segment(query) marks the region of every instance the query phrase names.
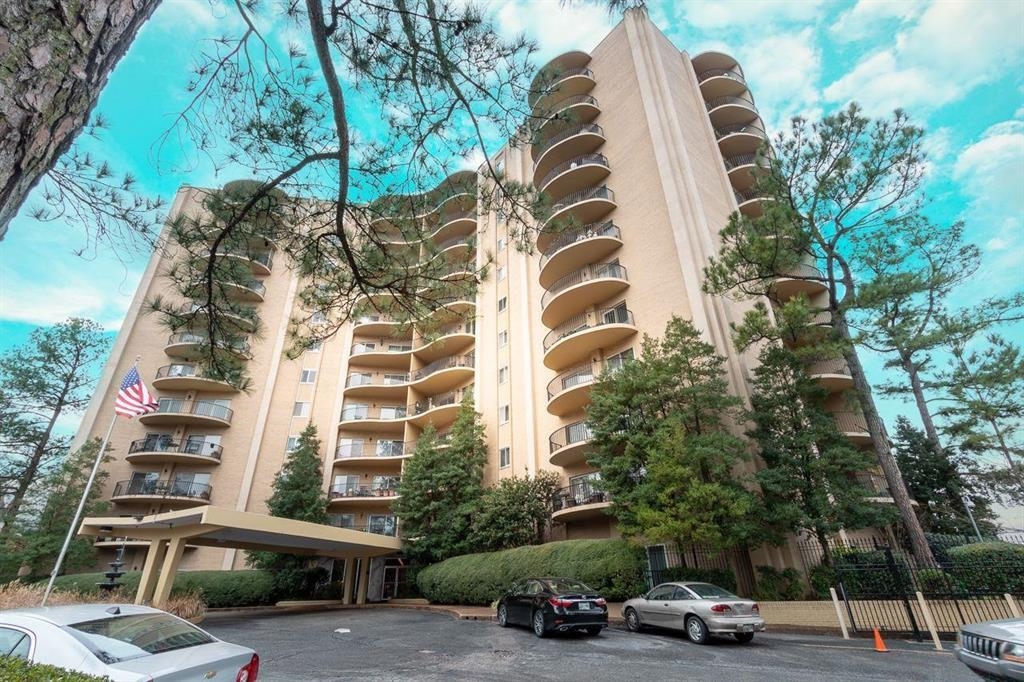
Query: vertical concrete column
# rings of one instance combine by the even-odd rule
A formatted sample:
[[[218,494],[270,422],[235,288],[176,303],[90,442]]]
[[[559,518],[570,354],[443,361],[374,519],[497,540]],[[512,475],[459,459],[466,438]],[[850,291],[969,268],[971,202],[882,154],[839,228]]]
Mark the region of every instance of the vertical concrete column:
[[[355,581],[356,573],[356,563],[357,559],[354,557],[345,558],[345,563],[343,583],[344,592],[343,595],[343,604],[348,605],[353,604],[353,585]]]
[[[140,605],[152,600],[158,576],[158,568],[163,561],[167,546],[167,540],[151,540],[144,563],[141,577],[134,603]]]
[[[369,570],[371,561],[371,557],[363,557],[360,559],[359,576],[359,584],[356,604],[362,605],[366,603],[366,599],[368,587]]]
[[[159,609],[168,599],[179,564],[185,548],[186,538],[178,537],[170,539],[151,605]]]

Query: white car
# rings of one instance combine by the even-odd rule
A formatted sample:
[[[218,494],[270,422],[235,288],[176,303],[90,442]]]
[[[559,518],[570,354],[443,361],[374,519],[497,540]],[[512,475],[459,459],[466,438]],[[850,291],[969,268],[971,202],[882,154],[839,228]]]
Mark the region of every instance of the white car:
[[[672,582],[658,585],[643,596],[626,601],[623,606],[623,616],[627,629],[635,633],[645,626],[650,626],[683,630],[692,642],[705,645],[711,635],[729,635],[739,642],[748,644],[753,638],[755,633],[765,630],[765,621],[761,618],[758,604],[751,600],[741,598],[722,588],[708,583],[694,582]]]
[[[84,604],[0,611],[0,657],[9,656],[107,678],[114,682],[172,682],[184,681],[255,682],[259,669],[259,656],[251,649],[222,641],[184,620],[154,608],[123,604]]]

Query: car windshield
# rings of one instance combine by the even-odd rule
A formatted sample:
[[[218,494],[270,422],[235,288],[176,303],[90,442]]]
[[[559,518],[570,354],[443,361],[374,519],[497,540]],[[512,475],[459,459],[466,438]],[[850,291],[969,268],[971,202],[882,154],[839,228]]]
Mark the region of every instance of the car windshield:
[[[186,622],[167,614],[155,613],[120,616],[71,624],[65,628],[81,642],[98,658],[105,663],[110,664],[165,652],[211,643],[216,641],[202,631]]]
[[[735,599],[740,598],[735,595],[722,588],[712,584],[702,583],[691,583],[686,586],[701,598],[712,599],[720,598]]]
[[[551,590],[555,594],[590,593],[592,589],[580,581],[568,579],[558,579],[546,581]]]

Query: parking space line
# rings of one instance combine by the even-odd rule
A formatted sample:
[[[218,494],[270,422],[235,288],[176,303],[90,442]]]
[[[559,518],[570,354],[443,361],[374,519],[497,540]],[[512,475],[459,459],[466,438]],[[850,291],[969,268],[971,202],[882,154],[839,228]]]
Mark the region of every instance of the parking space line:
[[[800,646],[815,648],[820,648],[843,649],[869,652],[873,652],[873,649],[866,647],[862,647],[839,645],[811,644],[804,643],[797,643]],[[891,649],[889,652],[930,654],[947,655],[953,655],[953,652],[944,650],[943,651],[927,650],[905,649]]]

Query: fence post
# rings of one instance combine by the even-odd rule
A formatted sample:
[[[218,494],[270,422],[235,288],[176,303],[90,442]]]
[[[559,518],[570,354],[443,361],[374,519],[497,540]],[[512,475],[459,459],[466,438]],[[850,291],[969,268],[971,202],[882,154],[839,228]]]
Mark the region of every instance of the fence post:
[[[835,588],[830,586],[830,593],[835,610],[837,619],[842,633],[843,639],[850,639],[846,624],[842,614],[842,612],[837,594]]]
[[[1021,612],[1016,601],[1010,593],[1004,593],[1004,597],[1008,604],[1012,615],[1016,618],[1021,618],[1022,616]]]
[[[904,576],[899,571],[894,560],[893,554],[890,547],[883,547],[887,565],[895,585],[898,590],[899,597],[903,603],[907,615],[910,621],[915,639],[920,642],[923,638],[907,596],[907,589],[904,583]]]
[[[917,589],[916,596],[920,606],[936,649],[941,651],[943,648],[939,639],[935,623],[929,607],[921,591]]]

